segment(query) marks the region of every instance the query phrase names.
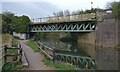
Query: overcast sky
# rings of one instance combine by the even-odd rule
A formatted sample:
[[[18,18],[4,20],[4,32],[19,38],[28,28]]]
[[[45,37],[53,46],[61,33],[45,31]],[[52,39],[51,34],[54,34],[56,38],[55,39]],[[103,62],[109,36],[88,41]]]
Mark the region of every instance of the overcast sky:
[[[67,9],[71,11],[75,11],[83,9],[84,10],[92,8],[90,7],[92,6],[94,8],[105,8],[106,3],[109,2],[116,1],[120,1],[120,0],[2,0],[2,11],[9,11],[15,13],[17,15],[26,15],[30,17],[31,18],[36,18],[43,17],[52,16],[54,11],[55,12],[62,10],[66,10]],[[93,3],[91,6],[91,2],[93,2]]]

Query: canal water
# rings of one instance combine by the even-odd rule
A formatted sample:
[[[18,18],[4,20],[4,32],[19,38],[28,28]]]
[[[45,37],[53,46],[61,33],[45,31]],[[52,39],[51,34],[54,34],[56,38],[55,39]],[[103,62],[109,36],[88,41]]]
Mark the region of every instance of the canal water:
[[[99,47],[95,46],[82,43],[79,43],[79,44],[75,42],[61,42],[60,39],[59,34],[55,33],[56,34],[52,33],[54,34],[46,34],[45,37],[40,40],[43,44],[47,46],[55,49],[59,52],[63,53],[64,54],[76,55],[79,56],[90,57],[94,59],[96,64],[96,68],[99,70],[117,70],[118,68],[118,50],[116,49],[104,47]]]

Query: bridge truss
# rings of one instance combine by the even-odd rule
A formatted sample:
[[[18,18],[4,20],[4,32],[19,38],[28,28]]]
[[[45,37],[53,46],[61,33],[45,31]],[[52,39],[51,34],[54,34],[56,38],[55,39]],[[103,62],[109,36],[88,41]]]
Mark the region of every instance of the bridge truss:
[[[42,24],[38,24],[30,25],[30,32],[91,32],[95,30],[96,26],[97,22],[96,24],[97,21],[93,20],[89,21],[84,21],[72,22],[68,22],[56,23]]]

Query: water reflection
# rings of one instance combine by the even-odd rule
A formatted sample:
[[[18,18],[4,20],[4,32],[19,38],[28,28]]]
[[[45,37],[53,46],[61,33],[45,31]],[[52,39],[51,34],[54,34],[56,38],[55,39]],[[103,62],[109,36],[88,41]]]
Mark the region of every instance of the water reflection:
[[[118,70],[118,50],[117,50],[113,48],[105,47],[101,47],[89,45],[87,44],[79,43],[79,47],[86,53],[90,55],[91,57],[95,59],[98,71],[99,70]]]
[[[62,53],[66,54],[64,53],[75,55],[88,56],[90,55],[88,55],[78,47],[77,43],[73,42],[62,42],[58,39],[60,38],[53,37],[47,38],[49,37],[42,39],[41,42],[49,47],[53,48],[57,51],[56,52]]]
[[[70,54],[75,55],[83,56],[87,56],[91,57],[95,60],[96,64],[98,70],[117,70],[118,68],[118,51],[116,49],[104,47],[98,47],[91,45],[80,43],[76,44],[78,43],[71,42],[67,42],[65,43],[60,41],[59,38],[59,37],[50,36],[50,37],[48,36],[40,41],[42,42],[42,43],[52,48],[55,48],[58,52]]]

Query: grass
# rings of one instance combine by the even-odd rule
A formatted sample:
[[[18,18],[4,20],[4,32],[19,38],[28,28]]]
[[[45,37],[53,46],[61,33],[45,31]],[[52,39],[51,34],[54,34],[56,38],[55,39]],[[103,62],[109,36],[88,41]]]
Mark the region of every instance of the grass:
[[[25,43],[31,48],[35,51],[33,52],[39,52],[39,49],[37,43],[30,39],[31,40],[29,40]]]
[[[3,65],[3,59],[0,59],[0,66]]]
[[[3,52],[3,50],[0,51],[0,56],[2,56]]]
[[[22,62],[11,62],[9,63],[5,63],[3,67],[2,68],[2,72],[13,72],[10,70],[16,70],[22,67],[23,67]],[[6,45],[11,46],[13,45],[16,46],[14,45],[18,43],[18,39],[14,38],[12,35],[8,34],[4,34],[0,35],[2,36],[2,45]],[[9,49],[8,51],[7,49],[7,54],[16,54],[17,52],[16,48],[15,50]],[[7,61],[10,60],[8,61],[13,61],[14,57],[9,57],[8,56]],[[0,55],[4,52],[0,51]],[[3,60],[0,60],[0,64],[2,61]]]
[[[0,48],[2,45],[2,34],[0,34]]]
[[[50,60],[45,58],[43,61],[44,64],[48,66],[56,68],[54,69],[57,70],[76,70],[78,69],[74,66],[70,64],[62,62],[58,62],[52,63],[54,62]]]
[[[15,49],[7,49],[7,54],[17,54],[17,51],[19,50]]]
[[[12,72],[14,69],[14,72],[17,72],[15,70],[19,69],[23,67],[22,62],[16,62],[12,63],[8,63],[4,64],[4,66],[2,68],[2,72]]]
[[[8,42],[12,37],[8,34],[2,34],[2,43],[4,44],[8,43]]]
[[[12,36],[13,35],[7,34],[2,34],[2,44],[4,45],[8,45],[17,44],[18,43],[17,39]]]

